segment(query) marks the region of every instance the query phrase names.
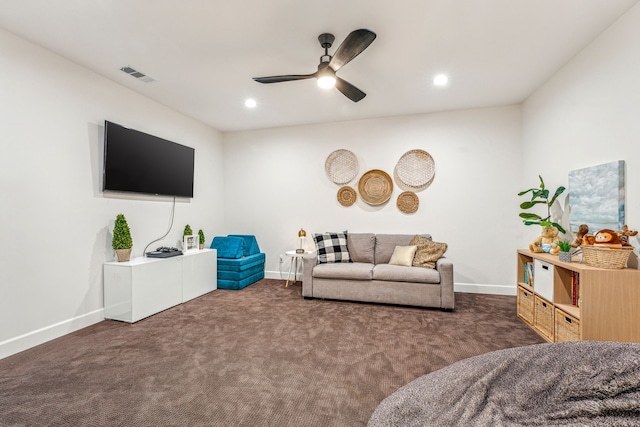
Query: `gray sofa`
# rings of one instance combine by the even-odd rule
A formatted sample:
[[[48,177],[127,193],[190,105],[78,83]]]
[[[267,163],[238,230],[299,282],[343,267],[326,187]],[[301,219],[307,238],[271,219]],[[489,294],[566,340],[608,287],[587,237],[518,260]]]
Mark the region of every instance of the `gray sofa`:
[[[302,293],[303,297],[370,302],[440,308],[450,310],[454,308],[453,263],[444,256],[437,260],[435,269],[421,267],[392,265],[388,264],[396,246],[408,246],[415,235],[395,234],[351,233],[347,235],[348,250],[352,263],[328,263],[318,264],[317,252],[313,252],[303,257],[303,282]],[[421,236],[430,238],[430,234]]]

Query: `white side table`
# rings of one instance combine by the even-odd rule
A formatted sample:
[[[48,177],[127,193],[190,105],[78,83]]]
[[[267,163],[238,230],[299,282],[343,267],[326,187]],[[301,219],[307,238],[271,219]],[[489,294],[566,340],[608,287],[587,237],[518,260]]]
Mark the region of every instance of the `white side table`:
[[[293,283],[295,284],[297,281],[297,277],[300,263],[302,265],[302,258],[305,254],[310,253],[310,251],[306,251],[302,253],[297,253],[296,250],[286,251],[286,255],[291,258],[291,262],[285,286],[286,288],[291,280],[291,278],[293,273]]]

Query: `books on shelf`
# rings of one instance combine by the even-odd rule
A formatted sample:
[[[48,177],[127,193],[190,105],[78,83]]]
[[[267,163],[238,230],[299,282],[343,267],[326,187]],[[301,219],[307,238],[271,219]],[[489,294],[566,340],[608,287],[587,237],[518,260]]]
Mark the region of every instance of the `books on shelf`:
[[[534,286],[534,266],[533,262],[525,262],[523,268],[524,266],[524,283],[532,287]]]
[[[573,271],[572,274],[572,281],[571,285],[572,297],[572,305],[580,307],[580,295],[579,291],[580,283],[579,276],[581,275],[577,272]]]

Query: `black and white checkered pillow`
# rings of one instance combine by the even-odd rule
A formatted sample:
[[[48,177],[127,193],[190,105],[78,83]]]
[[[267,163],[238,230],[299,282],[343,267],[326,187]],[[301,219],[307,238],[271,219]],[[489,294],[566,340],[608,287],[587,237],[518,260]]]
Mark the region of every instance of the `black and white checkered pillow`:
[[[314,239],[317,249],[318,261],[320,264],[325,263],[342,263],[351,262],[348,250],[347,241],[347,232],[314,234]]]

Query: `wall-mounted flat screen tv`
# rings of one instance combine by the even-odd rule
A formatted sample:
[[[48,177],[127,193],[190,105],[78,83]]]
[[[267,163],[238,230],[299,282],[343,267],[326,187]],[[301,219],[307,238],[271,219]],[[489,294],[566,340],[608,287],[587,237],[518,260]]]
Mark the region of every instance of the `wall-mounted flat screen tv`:
[[[109,191],[130,192],[159,195],[193,198],[195,149],[189,147],[122,126],[113,122],[105,121],[104,142],[104,162],[103,191]]]

